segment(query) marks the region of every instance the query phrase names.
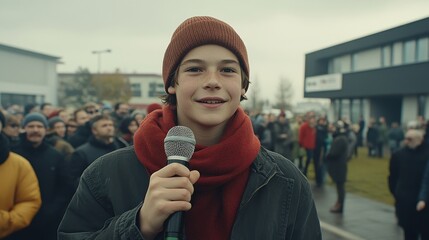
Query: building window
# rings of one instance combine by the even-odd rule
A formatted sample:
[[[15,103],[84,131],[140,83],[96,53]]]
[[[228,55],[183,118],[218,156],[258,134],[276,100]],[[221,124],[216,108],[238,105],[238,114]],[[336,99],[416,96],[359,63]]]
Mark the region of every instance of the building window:
[[[350,100],[348,99],[341,99],[340,108],[341,115],[340,118],[344,120],[348,120],[352,119],[350,117]]]
[[[405,64],[410,63],[414,63],[416,59],[416,41],[414,40],[409,40],[411,41],[406,41],[404,44],[404,62]]]
[[[382,65],[383,67],[387,67],[391,66],[391,47],[389,44],[388,46],[384,46],[382,49]]]
[[[0,97],[1,95],[0,101],[3,106],[9,106],[15,104],[21,105],[23,106],[27,104],[32,103],[32,104],[44,102],[44,96],[40,95],[33,95],[19,94],[1,93]]]
[[[337,57],[331,60],[329,63],[328,69],[329,73],[346,73],[351,71],[351,56],[349,55],[345,55],[343,56]]]
[[[141,97],[141,84],[139,83],[133,83],[131,84],[131,88],[132,96],[135,97]]]
[[[356,123],[358,122],[361,115],[362,115],[361,110],[361,105],[362,99],[351,99],[352,103],[350,107],[351,109],[351,122]]]
[[[429,59],[429,37],[424,37],[426,38],[421,38],[417,40],[417,46],[416,50],[417,54],[417,61],[428,61]]]
[[[149,97],[159,97],[163,95],[165,95],[164,88],[164,87],[163,83],[154,82],[150,82],[152,83],[149,83],[149,91],[148,93]]]
[[[399,65],[403,63],[403,59],[402,52],[403,54],[402,47],[402,42],[395,42],[393,46],[393,65]]]
[[[353,71],[360,71],[378,68],[382,67],[381,66],[382,59],[381,58],[381,49],[379,48],[374,48],[376,49],[371,49],[359,52],[353,54]]]
[[[425,116],[426,102],[426,96],[424,95],[419,95],[418,98],[418,115],[421,116]]]

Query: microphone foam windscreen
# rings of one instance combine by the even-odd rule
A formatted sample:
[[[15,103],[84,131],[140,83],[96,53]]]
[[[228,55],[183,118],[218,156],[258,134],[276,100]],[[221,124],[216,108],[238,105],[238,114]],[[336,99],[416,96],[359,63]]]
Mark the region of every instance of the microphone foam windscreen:
[[[185,158],[188,160],[190,159],[195,149],[195,145],[196,143],[194,135],[191,129],[187,127],[183,126],[175,126],[169,130],[165,139],[164,140],[164,146],[167,157],[176,156],[180,156]]]

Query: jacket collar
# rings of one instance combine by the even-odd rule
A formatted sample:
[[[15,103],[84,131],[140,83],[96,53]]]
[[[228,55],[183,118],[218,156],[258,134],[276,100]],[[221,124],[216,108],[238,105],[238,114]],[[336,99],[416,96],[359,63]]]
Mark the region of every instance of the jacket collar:
[[[277,164],[274,163],[272,157],[268,154],[267,150],[261,147],[261,148],[254,162],[252,163],[250,171],[251,171],[249,177],[248,182],[241,201],[240,206],[241,207],[247,203],[259,189],[267,184],[270,180],[273,177],[277,174],[282,174]]]
[[[23,133],[21,133],[19,137],[20,137],[20,143],[22,146],[24,148],[30,151],[41,151],[45,149],[49,146],[47,142],[46,141],[46,135],[43,139],[42,142],[38,147],[34,147],[32,143],[29,141],[28,140],[25,132]]]

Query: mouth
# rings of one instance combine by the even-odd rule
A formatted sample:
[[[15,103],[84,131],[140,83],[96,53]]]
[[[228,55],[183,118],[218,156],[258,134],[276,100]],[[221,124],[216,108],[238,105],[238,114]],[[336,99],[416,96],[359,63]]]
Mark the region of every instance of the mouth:
[[[205,98],[197,100],[197,102],[205,104],[221,104],[226,102],[226,101],[220,98]]]

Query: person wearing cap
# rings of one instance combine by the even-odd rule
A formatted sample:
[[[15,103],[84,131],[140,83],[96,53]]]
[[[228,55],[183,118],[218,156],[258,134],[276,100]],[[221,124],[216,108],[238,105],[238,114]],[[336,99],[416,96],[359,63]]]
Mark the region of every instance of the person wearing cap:
[[[297,168],[281,155],[264,149],[253,132],[251,121],[239,105],[249,87],[249,63],[244,43],[232,27],[223,21],[205,16],[188,18],[174,32],[164,56],[162,73],[167,94],[164,98],[164,107],[147,115],[134,136],[134,146],[121,149],[101,157],[89,166],[82,175],[79,186],[59,227],[59,239],[107,238],[112,239],[161,239],[164,234],[164,224],[172,213],[184,210],[184,234],[188,240],[209,239],[321,239],[320,225],[309,183]],[[195,150],[189,162],[189,169],[179,164],[166,164],[166,155],[163,142],[169,130],[178,125],[185,126],[192,130],[196,141]]]
[[[39,183],[42,201],[42,206],[29,227],[16,233],[16,239],[43,239],[45,240],[56,239],[56,230],[68,200],[67,199],[65,180],[65,168],[64,157],[56,150],[45,141],[45,137],[48,126],[48,123],[45,116],[40,113],[35,112],[27,115],[23,120],[22,124],[25,132],[20,135],[20,143],[11,150],[22,156],[28,160],[36,173]]]
[[[0,200],[0,239],[5,239],[13,233],[22,229],[29,225],[39,209],[41,204],[40,190],[36,176],[33,169],[28,161],[18,154],[11,152],[9,142],[6,136],[1,133],[6,121],[2,112],[0,110],[0,173],[2,184],[0,184],[0,191],[1,195]]]

